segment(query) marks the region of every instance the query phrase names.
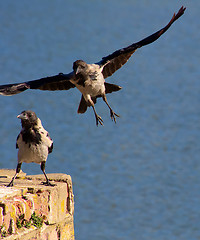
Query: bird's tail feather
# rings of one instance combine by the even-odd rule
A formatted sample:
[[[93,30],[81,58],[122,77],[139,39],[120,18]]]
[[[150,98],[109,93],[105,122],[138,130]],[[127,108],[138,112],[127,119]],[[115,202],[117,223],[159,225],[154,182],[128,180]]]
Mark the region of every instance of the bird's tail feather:
[[[84,98],[82,94],[81,100],[79,105],[78,110],[77,112],[81,114],[85,113],[87,110],[87,106],[88,108],[87,103]]]

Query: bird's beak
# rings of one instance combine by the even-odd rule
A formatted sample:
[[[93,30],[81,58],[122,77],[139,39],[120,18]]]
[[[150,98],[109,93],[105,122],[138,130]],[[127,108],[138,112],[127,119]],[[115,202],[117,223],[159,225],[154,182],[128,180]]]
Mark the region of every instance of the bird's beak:
[[[75,71],[76,76],[80,71],[80,68],[79,65]]]
[[[27,118],[25,115],[21,114],[20,114],[16,117],[23,120],[26,120]]]

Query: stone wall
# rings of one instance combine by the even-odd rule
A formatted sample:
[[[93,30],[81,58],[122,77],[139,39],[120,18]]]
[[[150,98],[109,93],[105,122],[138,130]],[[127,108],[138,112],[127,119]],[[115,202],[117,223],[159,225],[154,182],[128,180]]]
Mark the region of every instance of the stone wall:
[[[2,169],[0,172],[0,235],[1,239],[10,240],[34,240],[38,239],[45,240],[74,240],[74,228],[73,221],[74,205],[71,176],[64,174],[48,174],[48,178],[53,181],[57,186],[45,186],[40,182],[45,181],[44,175],[38,175],[26,176],[26,174],[21,171],[18,178],[14,181],[14,187],[8,188],[6,186],[11,180],[16,170],[10,170]]]

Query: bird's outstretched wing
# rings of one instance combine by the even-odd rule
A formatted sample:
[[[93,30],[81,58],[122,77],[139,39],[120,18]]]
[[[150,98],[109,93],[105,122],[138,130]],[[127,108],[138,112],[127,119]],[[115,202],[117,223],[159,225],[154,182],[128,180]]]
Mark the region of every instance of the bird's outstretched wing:
[[[3,95],[8,95],[6,96],[17,94],[22,92],[28,89],[36,89],[53,91],[56,90],[67,90],[76,86],[69,81],[72,79],[73,79],[74,73],[72,72],[68,74],[63,74],[61,73],[57,75],[39,79],[37,80],[30,81],[21,83],[9,84],[4,85],[0,85],[0,94]]]
[[[125,48],[120,49],[109,55],[105,57],[103,57],[101,61],[97,63],[101,66],[104,66],[102,73],[103,73],[104,78],[106,78],[110,76],[116,71],[124,65],[135,51],[143,46],[147,45],[157,40],[162,34],[166,32],[175,21],[184,14],[185,8],[182,6],[176,15],[175,12],[172,18],[168,24],[163,28],[151,35],[138,42],[134,43],[131,45]]]
[[[178,13],[173,15],[173,16],[169,23],[163,28],[155,33],[144,39],[125,48],[118,50],[104,58],[98,63],[100,66],[104,66],[102,72],[105,79],[110,76],[116,71],[124,65],[135,51],[139,48],[146,45],[151,43],[158,39],[179,17],[183,15],[186,8],[181,7]],[[0,85],[0,94],[3,95],[8,95],[6,96],[17,94],[22,92],[28,89],[36,89],[53,91],[56,90],[67,90],[76,86],[70,82],[74,77],[74,72],[67,74],[61,74],[63,73],[57,75],[26,82],[12,84]],[[112,90],[115,91],[117,90]]]

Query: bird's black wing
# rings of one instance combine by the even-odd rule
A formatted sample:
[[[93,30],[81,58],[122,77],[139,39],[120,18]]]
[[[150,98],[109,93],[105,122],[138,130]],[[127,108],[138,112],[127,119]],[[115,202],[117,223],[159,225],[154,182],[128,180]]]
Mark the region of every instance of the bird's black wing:
[[[48,147],[48,152],[49,154],[52,153],[53,149],[53,141],[50,147]]]
[[[0,94],[3,95],[8,95],[6,96],[17,94],[22,92],[28,89],[36,89],[53,91],[58,90],[67,90],[76,86],[69,81],[72,79],[74,74],[72,71],[71,73],[67,74],[60,73],[60,74],[53,76],[43,78],[36,80],[20,83],[1,85],[0,86]]]
[[[143,46],[147,45],[157,40],[162,34],[166,32],[175,21],[184,14],[185,8],[182,6],[176,15],[175,12],[172,18],[168,24],[163,28],[151,35],[140,41],[129,46],[125,48],[120,49],[109,55],[105,57],[103,57],[101,61],[97,63],[101,66],[104,66],[102,73],[103,73],[104,78],[106,78],[110,76],[116,71],[124,65],[135,51]]]
[[[19,147],[18,142],[20,135],[20,133],[17,137],[16,142],[16,149],[20,148]]]

